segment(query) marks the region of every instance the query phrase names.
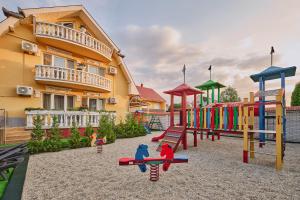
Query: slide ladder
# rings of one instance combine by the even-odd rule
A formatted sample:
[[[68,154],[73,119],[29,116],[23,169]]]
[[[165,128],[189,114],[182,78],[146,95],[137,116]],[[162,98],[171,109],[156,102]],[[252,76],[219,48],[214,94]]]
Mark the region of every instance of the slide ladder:
[[[163,144],[167,144],[171,146],[174,152],[175,152],[182,139],[185,132],[186,131],[184,127],[170,127],[160,136],[152,139],[152,141],[157,141],[160,139],[162,139],[157,149],[157,151],[161,151],[161,147]],[[156,139],[159,138],[158,140]]]

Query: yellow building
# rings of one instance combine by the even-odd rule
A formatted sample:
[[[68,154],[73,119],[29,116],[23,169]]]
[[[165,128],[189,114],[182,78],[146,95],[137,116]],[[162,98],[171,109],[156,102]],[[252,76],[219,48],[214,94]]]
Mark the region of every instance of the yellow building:
[[[155,111],[166,111],[166,103],[165,99],[160,96],[154,89],[146,87],[142,84],[140,86],[136,86],[137,89],[139,94],[138,96],[140,101],[140,103],[138,107],[134,107],[135,110]]]
[[[58,116],[60,128],[69,128],[75,120],[79,127],[85,127],[88,122],[96,127],[102,113],[98,110],[115,111],[117,120],[124,118],[129,108],[129,97],[138,94],[137,89],[126,66],[123,61],[119,49],[82,5],[76,6],[65,6],[24,9],[14,12],[3,9],[7,18],[0,23],[0,109],[6,109],[6,120],[7,134],[12,130],[22,131],[33,127],[33,120],[36,115],[41,115],[43,119],[43,128],[50,128],[53,115]]]

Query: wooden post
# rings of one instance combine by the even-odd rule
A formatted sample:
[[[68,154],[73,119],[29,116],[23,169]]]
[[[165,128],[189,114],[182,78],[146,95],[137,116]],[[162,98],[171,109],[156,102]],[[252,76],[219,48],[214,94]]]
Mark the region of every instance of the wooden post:
[[[186,106],[186,94],[187,93],[183,92],[182,97],[182,114],[183,112],[182,117],[183,117],[182,120],[182,125],[184,128],[185,130],[187,126],[187,121]],[[186,150],[187,148],[187,137],[186,130],[184,134],[183,132],[183,149]]]
[[[238,129],[241,130],[242,130],[242,107],[243,106],[239,105],[238,110]]]
[[[170,109],[170,126],[174,126],[174,95],[171,95],[171,100],[170,104],[171,102]]]
[[[206,129],[206,108],[203,108],[203,128]]]
[[[244,163],[248,163],[248,106],[246,105],[245,104],[244,109],[243,124],[244,128],[243,133],[243,161]],[[244,98],[244,103],[247,104],[248,102],[248,98]]]
[[[197,130],[196,132],[197,125],[196,127],[197,119],[197,111],[196,113],[197,109],[196,96],[196,94],[194,94],[194,133],[193,131],[194,137],[194,147],[198,146],[197,145]]]
[[[250,125],[250,129],[253,130],[254,128],[254,93],[252,92],[250,92],[250,102],[253,106],[250,107],[250,119],[249,121]],[[250,158],[254,159],[253,158],[255,157],[255,152],[254,154],[255,149],[254,140],[254,133],[251,133],[250,136]]]
[[[282,168],[283,159],[282,155],[283,147],[282,126],[282,93],[282,89],[280,89],[277,96],[276,97],[276,101],[281,103],[281,104],[276,104],[276,168],[277,170],[281,170]]]

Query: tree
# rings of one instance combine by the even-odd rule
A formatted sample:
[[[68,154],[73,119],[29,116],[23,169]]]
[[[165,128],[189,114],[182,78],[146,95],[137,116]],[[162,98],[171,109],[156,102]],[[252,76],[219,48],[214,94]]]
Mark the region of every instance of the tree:
[[[292,93],[291,102],[291,106],[300,106],[300,82],[296,84],[294,89]]]
[[[49,132],[49,139],[56,141],[59,141],[60,139],[60,132],[58,118],[57,116],[53,116],[53,119],[52,126]]]
[[[34,117],[34,123],[33,121],[34,127],[32,131],[31,136],[32,140],[37,141],[42,141],[43,139],[44,134],[44,130],[42,128],[42,119],[40,115],[37,115],[35,119]]]
[[[240,97],[239,97],[236,89],[230,86],[228,87],[223,91],[221,93],[221,101],[224,102],[237,102],[241,101]]]

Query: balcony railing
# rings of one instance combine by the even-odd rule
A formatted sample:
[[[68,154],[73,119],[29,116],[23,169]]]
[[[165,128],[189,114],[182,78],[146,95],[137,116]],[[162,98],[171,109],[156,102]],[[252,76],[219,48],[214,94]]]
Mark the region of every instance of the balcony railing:
[[[96,88],[103,89],[109,91],[111,91],[111,80],[99,75],[87,72],[80,70],[59,67],[46,65],[36,65],[35,70],[35,80],[54,81],[63,82],[68,83],[88,86]]]
[[[111,117],[115,117],[115,113],[109,112],[102,112],[80,111],[67,111],[45,110],[33,110],[31,111],[27,111],[25,112],[26,116],[26,128],[31,129],[35,126],[34,125],[33,123],[35,118],[39,115],[41,117],[42,121],[42,128],[45,129],[51,128],[53,123],[53,118],[55,115],[58,119],[59,128],[71,128],[73,123],[76,123],[77,127],[85,127],[89,124],[94,127],[97,127],[101,118],[101,116],[106,115],[110,115]]]
[[[93,50],[111,60],[112,53],[112,49],[107,46],[95,38],[85,33],[65,26],[52,23],[44,22],[35,22],[35,34],[38,36],[55,38],[60,39],[80,45],[88,48]]]

